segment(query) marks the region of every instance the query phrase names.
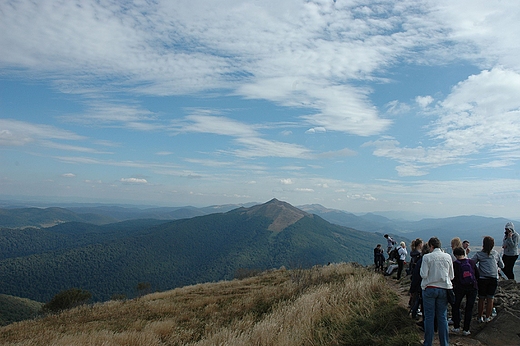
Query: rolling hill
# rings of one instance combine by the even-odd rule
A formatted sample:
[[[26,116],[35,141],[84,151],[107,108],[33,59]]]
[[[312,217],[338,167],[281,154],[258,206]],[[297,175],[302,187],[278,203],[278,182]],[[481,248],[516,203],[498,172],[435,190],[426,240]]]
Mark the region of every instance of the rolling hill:
[[[60,291],[74,287],[90,291],[95,301],[107,300],[114,295],[135,296],[138,283],[148,282],[153,290],[161,291],[192,284],[233,278],[237,271],[246,268],[259,270],[280,267],[297,268],[332,262],[356,262],[367,265],[372,262],[372,248],[382,239],[380,234],[364,232],[330,223],[318,216],[307,213],[284,202],[274,199],[266,203],[248,208],[242,207],[223,213],[218,213],[167,222],[156,220],[135,220],[101,226],[74,222],[62,224],[25,235],[25,241],[9,248],[4,244],[13,244],[26,230],[0,230],[0,253],[7,253],[0,262],[1,293],[27,298],[42,302],[47,301]]]

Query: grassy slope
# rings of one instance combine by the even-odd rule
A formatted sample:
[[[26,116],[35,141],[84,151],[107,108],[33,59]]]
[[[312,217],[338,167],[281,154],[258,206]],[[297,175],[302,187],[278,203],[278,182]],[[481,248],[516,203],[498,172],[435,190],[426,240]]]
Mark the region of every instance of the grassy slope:
[[[15,324],[0,328],[0,345],[167,345],[213,345],[217,344],[236,345],[364,345],[419,345],[419,338],[414,323],[408,316],[406,309],[399,306],[397,296],[383,277],[364,268],[342,263],[308,269],[287,270],[283,269],[270,271],[258,276],[237,280],[188,286],[165,292],[151,294],[138,299],[123,301],[112,301],[91,306],[82,306],[60,314]]]

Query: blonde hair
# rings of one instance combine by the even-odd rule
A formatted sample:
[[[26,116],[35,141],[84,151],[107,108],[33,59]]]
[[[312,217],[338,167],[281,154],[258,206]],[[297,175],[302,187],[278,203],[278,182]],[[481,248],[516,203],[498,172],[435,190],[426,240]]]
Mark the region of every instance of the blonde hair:
[[[400,246],[405,247],[406,245],[404,241],[401,241],[400,244]]]
[[[460,247],[462,247],[462,243],[460,238],[458,237],[456,237],[451,240],[451,247],[452,249]]]

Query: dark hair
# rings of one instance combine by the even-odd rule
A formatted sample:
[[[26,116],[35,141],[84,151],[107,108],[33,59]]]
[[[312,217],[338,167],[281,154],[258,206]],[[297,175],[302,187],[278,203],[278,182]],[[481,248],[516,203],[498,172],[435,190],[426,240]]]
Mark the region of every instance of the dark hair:
[[[387,238],[388,236],[388,234],[385,234],[384,237]]]
[[[417,238],[413,243],[413,247],[414,249],[418,247],[419,245],[419,244],[423,243],[423,240],[421,238]]]
[[[428,246],[423,246],[421,253],[421,255],[424,255],[430,253],[430,250]]]
[[[428,242],[428,245],[433,247],[434,248],[440,248],[441,246],[441,241],[436,237],[431,237]]]
[[[464,249],[460,247],[458,247],[453,250],[453,254],[456,256],[465,256],[466,253]]]
[[[465,243],[471,243],[467,240],[464,240],[462,243],[464,244]]]
[[[493,250],[494,246],[494,238],[493,238],[490,236],[485,236],[483,239],[483,247],[482,251],[487,253],[489,255],[492,250]]]

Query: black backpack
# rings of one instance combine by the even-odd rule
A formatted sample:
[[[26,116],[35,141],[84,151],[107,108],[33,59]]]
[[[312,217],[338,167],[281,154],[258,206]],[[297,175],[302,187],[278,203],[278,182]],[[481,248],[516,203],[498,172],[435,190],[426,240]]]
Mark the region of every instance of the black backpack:
[[[390,251],[389,255],[389,259],[392,260],[396,261],[398,260],[400,256],[398,252],[398,250],[399,249],[395,248],[394,249]]]

